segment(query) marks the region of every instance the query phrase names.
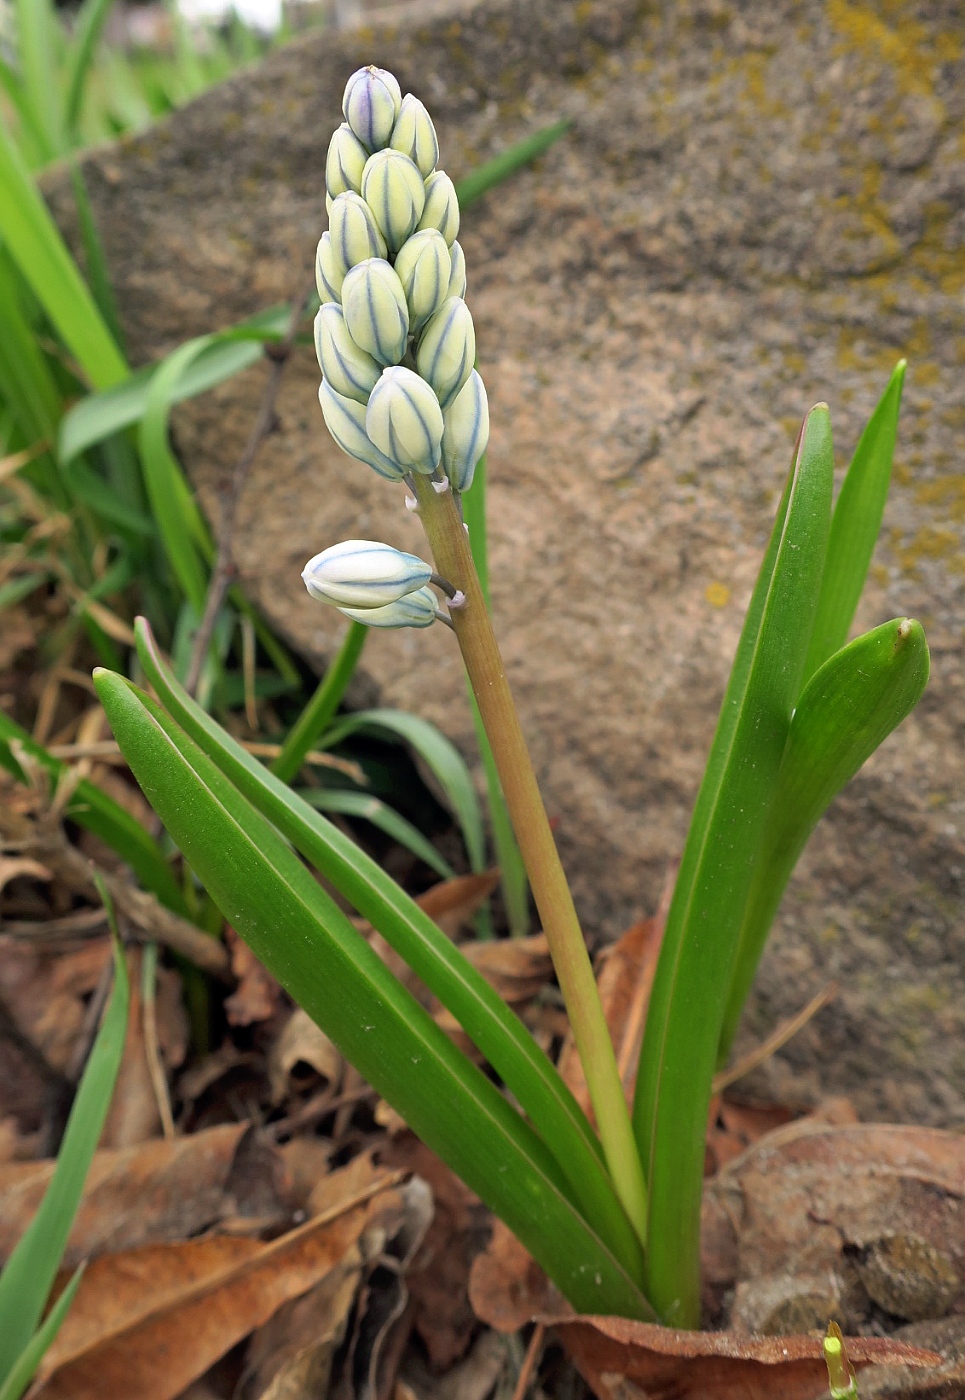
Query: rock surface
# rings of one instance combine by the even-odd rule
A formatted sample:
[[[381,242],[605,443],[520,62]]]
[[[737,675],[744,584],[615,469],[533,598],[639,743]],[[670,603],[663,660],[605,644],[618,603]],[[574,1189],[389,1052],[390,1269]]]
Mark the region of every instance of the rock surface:
[[[745,1044],[801,1005],[831,976],[843,992],[756,1080],[780,1092],[849,1091],[862,1113],[934,1124],[965,1124],[965,768],[963,399],[965,251],[965,38],[957,0],[750,0],[746,1],[480,0],[376,18],[359,30],[307,35],[144,135],[92,155],[86,168],[134,359],[140,363],[300,290],[323,222],[323,159],[346,75],[364,61],[385,64],[432,106],[446,167],[456,178],[524,133],[564,114],[576,122],[569,138],[466,215],[463,234],[481,363],[492,405],[490,516],[494,606],[510,672],[589,935],[611,936],[653,905],[682,841],[735,643],[801,415],[815,399],[830,401],[842,466],[898,355],[911,360],[894,485],[861,625],[911,613],[927,625],[934,677],[920,708],[838,801],[812,841],[789,893],[744,1025]],[[315,359],[307,348],[289,371],[280,403],[281,428],[261,454],[245,497],[238,555],[245,586],[277,627],[319,665],[333,650],[340,620],[308,598],[298,576],[306,557],[344,536],[370,536],[419,549],[419,532],[396,491],[334,449],[317,411]],[[471,728],[452,638],[441,629],[372,638],[363,665],[384,700],[432,718],[470,751]],[[207,507],[248,432],[263,370],[259,367],[178,412],[177,440]],[[67,185],[52,191],[59,218],[71,229]]]

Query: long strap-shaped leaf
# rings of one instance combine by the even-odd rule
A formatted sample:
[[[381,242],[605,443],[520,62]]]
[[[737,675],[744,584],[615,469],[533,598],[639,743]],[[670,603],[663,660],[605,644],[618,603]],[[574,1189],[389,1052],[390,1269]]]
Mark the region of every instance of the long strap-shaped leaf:
[[[721,1037],[720,1062],[726,1058],[770,928],[788,880],[809,837],[828,804],[918,702],[929,676],[929,654],[920,623],[900,618],[880,626],[839,651],[820,668],[804,688],[793,717],[773,803],[744,916]]]
[[[706,1119],[723,1011],[721,991],[729,982],[745,903],[796,700],[823,569],[829,526],[833,469],[830,419],[826,405],[817,405],[805,420],[773,546],[765,557],[766,586],[755,593],[690,832],[668,920],[648,1014],[638,1080],[635,1122],[651,1195],[647,1291],[663,1320],[688,1327],[699,1324],[699,1230]]]
[[[310,1014],[380,1094],[396,1107],[413,1129],[505,1221],[579,1310],[643,1316],[650,1312],[638,1285],[568,1199],[559,1165],[535,1133],[492,1084],[455,1046],[388,969],[277,832],[167,714],[121,677],[99,670],[94,680],[116,736],[138,782],[215,902],[263,963]]]
[[[414,973],[451,1013],[507,1085],[564,1171],[570,1190],[586,1216],[635,1277],[643,1270],[640,1251],[605,1170],[599,1143],[577,1103],[550,1062],[502,999],[416,903],[339,829],[316,812],[239,745],[183,690],[160,659],[148,623],[138,618],[135,627],[139,657],[147,676],[167,710],[230,780],[388,941]]]

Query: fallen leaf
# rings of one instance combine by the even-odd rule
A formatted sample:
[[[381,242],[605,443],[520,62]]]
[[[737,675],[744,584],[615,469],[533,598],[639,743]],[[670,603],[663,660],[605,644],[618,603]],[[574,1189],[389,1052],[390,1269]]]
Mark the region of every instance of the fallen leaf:
[[[124,1149],[147,1141],[159,1135],[161,1126],[160,1110],[152,1083],[151,1072],[145,1045],[144,1007],[141,992],[142,949],[135,947],[127,949],[126,957],[130,989],[130,1006],[123,1055],[100,1144],[102,1149]]]
[[[231,970],[238,983],[235,989],[224,1001],[225,1014],[230,1025],[243,1026],[271,1019],[282,1006],[282,993],[280,985],[262,965],[234,929],[229,924],[225,929],[226,940],[231,956]]]
[[[543,933],[524,938],[495,940],[487,942],[466,942],[460,950],[507,1003],[517,1009],[530,1002],[552,977],[553,969],[547,942]],[[471,1043],[452,1014],[434,1002],[433,1018],[461,1048],[468,1049]]]
[[[499,883],[499,873],[495,870],[456,877],[438,883],[418,897],[416,902],[437,924],[448,937],[454,940],[461,927],[469,923]],[[407,965],[382,936],[366,921],[357,919],[353,921],[393,973],[411,990],[416,984],[416,980]]]
[[[342,1063],[340,1054],[332,1042],[303,1009],[295,1008],[269,1052],[268,1065],[272,1102],[279,1105],[290,1090],[290,1077],[295,1066],[302,1063],[311,1067],[322,1078],[334,1085],[340,1076]]]
[[[0,857],[0,892],[12,880],[21,877],[28,877],[48,882],[52,877],[51,872],[37,860],[27,857]]]
[[[235,1400],[304,1400],[308,1396],[327,1396],[334,1354],[344,1339],[349,1312],[355,1300],[362,1272],[362,1259],[357,1247],[347,1251],[340,1263],[318,1284],[303,1296],[285,1304],[254,1333],[248,1345],[246,1367],[235,1393]]]
[[[286,1198],[294,1211],[302,1211],[308,1214],[318,1214],[320,1209],[310,1209],[312,1194],[327,1177],[332,1148],[329,1141],[313,1136],[295,1136],[277,1149],[285,1168],[287,1184],[286,1189]]]
[[[109,940],[92,941],[69,951],[43,951],[28,944],[2,938],[0,942],[0,997],[13,1015],[20,1030],[42,1054],[52,1068],[64,1073],[70,1065],[85,1024],[87,999],[97,986],[111,956]]]

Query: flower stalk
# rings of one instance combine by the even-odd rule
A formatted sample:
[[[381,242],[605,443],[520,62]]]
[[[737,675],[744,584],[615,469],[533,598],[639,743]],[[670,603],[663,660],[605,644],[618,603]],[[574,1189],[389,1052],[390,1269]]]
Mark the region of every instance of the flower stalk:
[[[583,934],[548,819],[453,492],[438,492],[430,478],[421,473],[412,479],[419,510],[437,572],[465,593],[465,604],[451,612],[452,623],[495,759],[508,807],[569,1016],[609,1170],[616,1192],[641,1242],[645,1244],[647,1213],[646,1187],[613,1048]]]

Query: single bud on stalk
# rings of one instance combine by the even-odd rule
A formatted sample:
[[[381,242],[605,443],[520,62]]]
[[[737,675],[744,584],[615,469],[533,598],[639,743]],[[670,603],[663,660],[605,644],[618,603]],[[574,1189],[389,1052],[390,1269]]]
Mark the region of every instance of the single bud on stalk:
[[[454,241],[449,249],[451,262],[451,272],[446,296],[465,298],[467,287],[466,260],[461,246],[458,241]]]
[[[432,173],[439,158],[439,145],[434,125],[424,104],[411,93],[404,97],[389,143],[391,148],[406,155],[415,163],[424,179]]]
[[[321,302],[340,300],[341,289],[347,269],[341,265],[333,249],[329,232],[327,230],[321,237],[317,246],[315,266],[315,274],[316,288]]]
[[[384,370],[370,397],[365,416],[365,429],[371,440],[382,453],[401,468],[427,474],[433,472],[440,462],[443,427],[443,416],[437,397],[425,380],[408,368],[394,366]]]
[[[471,486],[475,468],[487,447],[489,435],[488,400],[483,380],[474,368],[468,380],[443,415],[444,422],[441,465],[453,489],[460,492],[467,491]]]
[[[336,605],[360,609],[383,608],[428,585],[432,572],[431,566],[417,556],[400,551],[380,542],[363,540],[348,540],[332,546],[313,557],[303,570],[302,577],[310,594],[317,599]]]
[[[344,91],[342,107],[344,117],[353,132],[369,153],[373,152],[387,145],[401,107],[401,90],[395,76],[386,70],[369,66],[358,70],[349,78]]]
[[[370,209],[390,251],[397,252],[408,237],[416,230],[426,202],[426,186],[418,168],[408,156],[390,149],[376,151],[367,162],[362,175],[361,194]]]
[[[390,480],[401,481],[405,473],[402,468],[384,455],[368,437],[365,426],[366,407],[355,400],[337,393],[327,381],[323,380],[319,389],[319,400],[327,427],[337,445],[349,456],[370,466],[380,475]]]
[[[359,263],[346,274],[341,289],[341,301],[348,331],[358,346],[384,365],[397,364],[405,354],[409,325],[405,294],[400,279],[386,260],[372,258]]]
[[[426,230],[412,235],[403,245],[395,259],[395,270],[403,286],[409,311],[410,331],[417,332],[445,299],[451,276],[451,256],[444,240],[437,230]]]
[[[346,328],[343,310],[337,303],[327,302],[319,309],[314,322],[316,354],[323,377],[337,393],[363,404],[367,403],[370,394],[382,371],[381,364],[357,345]]]
[[[346,192],[334,199],[330,215],[329,229],[334,256],[349,270],[358,264],[370,258],[386,259],[387,255],[386,245],[372,212],[365,200],[355,192]]]
[[[473,321],[466,302],[456,296],[446,300],[427,322],[419,343],[416,358],[419,375],[433,387],[443,409],[447,408],[469,378],[474,363],[476,350]]]
[[[342,607],[338,610],[351,619],[369,626],[385,628],[426,627],[436,620],[438,613],[438,601],[430,588],[426,587],[400,598],[397,602],[378,608],[357,608]]]
[[[442,234],[448,246],[452,245],[459,232],[460,216],[458,200],[453,182],[444,171],[438,170],[427,178],[424,185],[425,199],[418,225],[419,230],[435,228]]]
[[[352,191],[359,193],[361,186],[361,178],[368,152],[347,123],[343,123],[333,134],[329,146],[326,161],[326,188],[328,196],[333,200],[341,193]]]

